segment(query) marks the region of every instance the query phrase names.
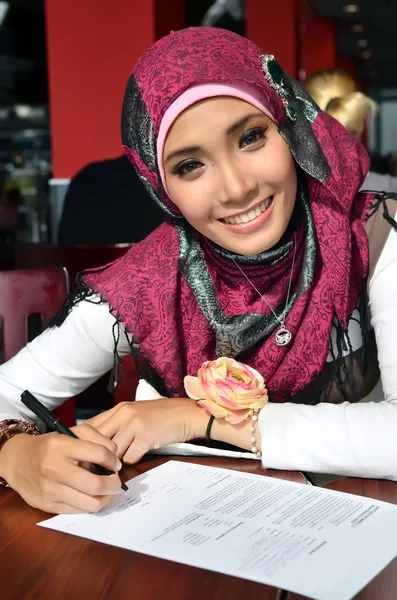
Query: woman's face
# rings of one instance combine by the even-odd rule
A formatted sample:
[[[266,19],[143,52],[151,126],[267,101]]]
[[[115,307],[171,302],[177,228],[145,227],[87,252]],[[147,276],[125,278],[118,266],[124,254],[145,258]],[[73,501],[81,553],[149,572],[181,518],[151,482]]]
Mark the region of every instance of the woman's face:
[[[297,180],[295,164],[288,147],[277,131],[277,126],[261,111],[242,100],[230,97],[217,97],[201,101],[185,110],[175,121],[170,129],[165,143],[163,157],[166,182],[170,197],[193,227],[215,243],[233,252],[244,255],[255,255],[272,247],[279,241],[286,229],[293,210],[297,189]]]

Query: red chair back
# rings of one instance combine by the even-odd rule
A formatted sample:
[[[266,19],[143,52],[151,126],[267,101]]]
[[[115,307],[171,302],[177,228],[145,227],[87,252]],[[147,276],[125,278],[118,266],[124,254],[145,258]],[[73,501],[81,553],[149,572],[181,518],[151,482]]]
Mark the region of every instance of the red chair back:
[[[125,243],[113,245],[88,245],[64,246],[46,243],[19,243],[15,246],[15,268],[39,268],[55,266],[65,266],[69,274],[72,284],[77,274],[85,269],[104,265],[124,255],[134,244]],[[93,408],[109,408],[109,404],[112,400],[106,390],[110,375],[105,375],[86,390],[77,399],[78,406],[89,406]],[[138,377],[132,356],[123,358],[123,368],[120,386],[114,399],[115,403],[133,400],[138,382]]]
[[[51,268],[47,269],[0,271],[0,314],[3,320],[3,360],[8,360],[30,341],[28,322],[31,315],[40,315],[44,326],[52,318],[61,307],[69,288],[69,281],[66,269],[60,268]],[[75,415],[74,400],[72,399],[57,409],[57,415],[69,426],[75,425]],[[40,332],[36,330],[36,334]]]
[[[122,243],[124,244],[96,246],[85,245],[65,246],[47,243],[17,243],[15,247],[15,265],[16,269],[43,268],[58,266],[66,267],[72,284],[75,278],[76,274],[85,269],[104,265],[113,261],[125,254],[133,244]]]

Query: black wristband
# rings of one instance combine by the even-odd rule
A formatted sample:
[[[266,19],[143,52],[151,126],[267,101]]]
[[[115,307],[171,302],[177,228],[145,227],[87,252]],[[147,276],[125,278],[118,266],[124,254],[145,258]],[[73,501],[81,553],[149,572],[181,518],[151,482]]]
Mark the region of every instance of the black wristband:
[[[209,419],[208,424],[206,430],[205,437],[206,441],[211,441],[211,439],[210,434],[212,425],[215,418],[212,414]]]

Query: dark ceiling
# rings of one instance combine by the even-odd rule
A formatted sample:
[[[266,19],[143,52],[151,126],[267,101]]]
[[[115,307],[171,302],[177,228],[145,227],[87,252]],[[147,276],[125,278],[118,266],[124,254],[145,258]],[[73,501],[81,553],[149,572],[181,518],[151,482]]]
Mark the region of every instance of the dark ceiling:
[[[397,0],[356,0],[350,4],[347,0],[303,0],[308,2],[317,15],[334,19],[336,23],[338,52],[354,59],[359,77],[368,88],[383,87],[397,87]],[[47,103],[47,98],[44,0],[9,0],[10,7],[0,28],[0,104],[23,103]],[[186,0],[188,25],[198,24],[212,0]],[[240,30],[235,23],[231,25],[226,22],[220,25],[236,30]],[[346,12],[347,5],[352,10],[356,7],[355,12]],[[170,11],[173,4],[169,1]],[[261,3],[267,0],[256,0]]]
[[[357,76],[369,87],[397,87],[397,0],[353,0],[352,2],[339,0],[308,0],[317,15],[335,19],[337,30],[337,45],[339,54],[348,56],[354,59],[357,67]]]
[[[7,11],[3,22],[0,27],[0,104],[25,103],[47,103],[47,78],[44,11],[43,6],[43,0],[8,0],[9,7]]]

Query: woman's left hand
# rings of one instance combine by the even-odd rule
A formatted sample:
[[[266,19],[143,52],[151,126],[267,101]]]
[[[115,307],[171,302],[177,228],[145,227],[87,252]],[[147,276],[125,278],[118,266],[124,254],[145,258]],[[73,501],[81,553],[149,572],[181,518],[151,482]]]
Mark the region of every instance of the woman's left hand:
[[[102,434],[116,443],[118,449],[116,455],[126,463],[135,464],[150,450],[173,443],[184,442],[197,437],[204,437],[205,430],[208,420],[207,412],[199,407],[196,402],[188,398],[162,398],[157,400],[124,402],[120,403],[113,408],[86,421]]]

